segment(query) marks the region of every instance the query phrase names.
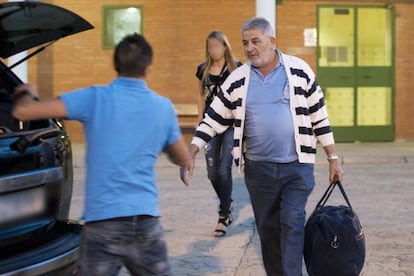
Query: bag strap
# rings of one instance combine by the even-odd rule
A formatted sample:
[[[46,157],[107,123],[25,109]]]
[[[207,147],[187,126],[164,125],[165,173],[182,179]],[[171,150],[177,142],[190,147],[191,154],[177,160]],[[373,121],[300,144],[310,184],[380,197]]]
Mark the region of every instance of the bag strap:
[[[353,214],[353,209],[351,204],[341,182],[339,181],[335,181],[337,182],[332,182],[327,189],[322,197],[317,204],[315,208],[315,210],[319,210],[320,208],[324,207],[332,193],[337,185],[340,190],[340,191],[348,206],[351,210]]]
[[[353,214],[353,209],[351,204],[348,198],[347,194],[346,194],[342,184],[339,180],[337,183],[337,185],[339,188],[349,208],[350,208],[352,212]]]
[[[318,210],[323,207],[326,203],[328,199],[332,193],[332,192],[334,188],[334,182],[332,182],[328,187],[323,195],[317,204],[315,208],[315,210]]]

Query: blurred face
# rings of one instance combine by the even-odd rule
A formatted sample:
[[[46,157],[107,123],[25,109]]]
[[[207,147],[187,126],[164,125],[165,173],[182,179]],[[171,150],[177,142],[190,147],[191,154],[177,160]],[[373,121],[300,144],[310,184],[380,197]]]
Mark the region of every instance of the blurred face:
[[[258,68],[262,67],[270,63],[274,60],[275,54],[274,50],[275,46],[275,38],[264,35],[262,31],[257,29],[250,29],[252,30],[247,30],[242,33],[242,42],[244,47],[244,51],[246,56],[252,64],[254,66]]]
[[[209,54],[214,61],[217,61],[223,59],[225,54],[226,48],[227,47],[223,45],[223,43],[216,39],[212,38],[209,38],[207,42],[207,49]]]

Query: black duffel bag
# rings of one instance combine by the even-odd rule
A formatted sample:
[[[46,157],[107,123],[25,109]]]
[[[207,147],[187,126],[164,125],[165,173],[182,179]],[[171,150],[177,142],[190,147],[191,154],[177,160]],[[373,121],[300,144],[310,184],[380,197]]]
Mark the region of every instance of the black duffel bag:
[[[307,270],[310,276],[352,276],[359,275],[362,269],[365,258],[365,237],[363,228],[360,223],[358,217],[352,207],[341,183],[339,182],[333,182],[326,191],[306,223],[305,232],[304,258]],[[327,201],[331,195],[336,186],[339,188],[348,206],[326,206]]]

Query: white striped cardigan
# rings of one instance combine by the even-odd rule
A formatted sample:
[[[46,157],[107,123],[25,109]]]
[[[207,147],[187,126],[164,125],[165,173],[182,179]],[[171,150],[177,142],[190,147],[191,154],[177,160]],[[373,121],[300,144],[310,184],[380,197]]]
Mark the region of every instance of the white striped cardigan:
[[[296,57],[281,54],[283,59],[290,89],[290,107],[294,125],[296,150],[299,162],[304,163],[314,163],[316,154],[316,139],[324,146],[334,144],[334,137],[329,122],[322,89],[318,84],[311,68],[306,62]],[[240,168],[243,162],[243,138],[246,107],[246,100],[251,68],[251,64],[248,62],[233,71],[223,84],[220,93],[215,98],[206,112],[204,119],[197,128],[191,143],[196,145],[200,150],[217,133],[222,133],[230,126],[234,125],[234,145],[232,153],[235,163]]]

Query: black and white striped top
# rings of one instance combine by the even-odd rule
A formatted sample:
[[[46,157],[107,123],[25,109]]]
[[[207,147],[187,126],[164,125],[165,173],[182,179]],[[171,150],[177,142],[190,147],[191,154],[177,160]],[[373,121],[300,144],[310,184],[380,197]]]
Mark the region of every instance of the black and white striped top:
[[[290,91],[290,105],[294,126],[296,151],[298,155],[299,162],[304,163],[314,163],[316,154],[316,143],[317,139],[323,146],[334,144],[334,137],[330,126],[322,90],[318,83],[312,70],[306,62],[299,58],[287,55],[281,54],[285,64],[285,68],[289,83]],[[229,126],[234,126],[234,140],[233,157],[236,164],[240,169],[243,162],[242,158],[244,125],[246,109],[246,100],[250,75],[251,65],[249,62],[234,70],[223,84],[220,91],[207,110],[204,118],[197,128],[193,138],[192,143],[202,148],[215,134],[224,132]]]

